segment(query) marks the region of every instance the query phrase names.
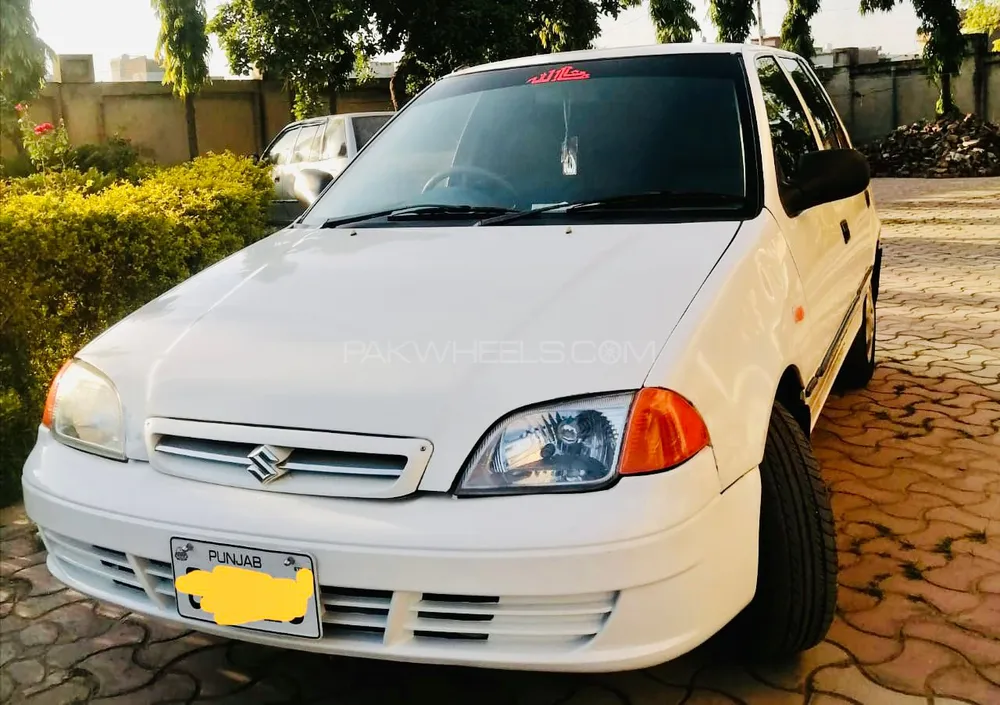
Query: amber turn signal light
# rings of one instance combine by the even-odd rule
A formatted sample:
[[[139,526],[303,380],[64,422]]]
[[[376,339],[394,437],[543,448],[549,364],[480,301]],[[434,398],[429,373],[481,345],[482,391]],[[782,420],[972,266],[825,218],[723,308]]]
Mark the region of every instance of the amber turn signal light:
[[[707,427],[697,410],[682,396],[672,391],[656,388],[644,388],[636,395],[628,422],[619,473],[624,475],[649,473],[672,468],[686,461],[709,445],[710,441]]]
[[[52,427],[53,420],[58,387],[59,382],[64,373],[74,361],[71,357],[61,367],[53,379],[48,391],[45,403],[41,422],[43,426],[50,428]]]

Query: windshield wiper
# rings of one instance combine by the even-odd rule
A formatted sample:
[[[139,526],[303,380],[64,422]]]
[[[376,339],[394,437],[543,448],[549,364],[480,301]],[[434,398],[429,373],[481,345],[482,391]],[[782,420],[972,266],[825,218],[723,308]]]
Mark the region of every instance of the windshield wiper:
[[[441,216],[481,216],[518,213],[515,209],[495,206],[449,205],[420,205],[399,209],[387,215],[387,220],[396,220],[430,218]]]
[[[500,224],[564,208],[566,213],[571,213],[612,210],[656,208],[699,207],[737,207],[745,204],[745,198],[734,194],[710,192],[651,191],[596,198],[570,203],[551,204],[537,208],[505,214],[483,220],[477,224],[481,226]]]
[[[384,218],[389,221],[450,216],[473,217],[520,213],[513,209],[495,206],[449,205],[428,204],[400,207],[367,213],[328,219],[319,227],[324,228],[334,228],[350,224],[355,224],[379,218]]]

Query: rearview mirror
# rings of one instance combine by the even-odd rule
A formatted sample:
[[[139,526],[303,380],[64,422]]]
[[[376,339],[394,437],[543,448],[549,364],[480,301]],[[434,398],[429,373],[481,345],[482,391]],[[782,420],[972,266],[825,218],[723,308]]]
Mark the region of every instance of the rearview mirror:
[[[861,194],[870,185],[870,174],[868,162],[865,156],[853,149],[832,149],[806,153],[799,159],[798,170],[793,186],[782,196],[786,207],[791,211],[797,213],[819,205],[847,198]]]

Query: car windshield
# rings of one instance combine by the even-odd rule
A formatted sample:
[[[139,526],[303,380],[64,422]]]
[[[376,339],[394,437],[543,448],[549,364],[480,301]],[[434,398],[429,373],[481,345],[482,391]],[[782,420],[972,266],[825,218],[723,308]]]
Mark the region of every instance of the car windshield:
[[[522,211],[560,204],[652,193],[713,194],[723,198],[697,200],[702,209],[712,210],[714,203],[728,203],[731,218],[732,203],[755,193],[747,158],[749,111],[742,62],[737,54],[694,53],[555,63],[454,75],[437,82],[408,104],[331,185],[305,216],[304,224],[316,225],[416,206],[457,206],[467,208],[467,218],[477,218],[488,208]],[[618,206],[623,211],[669,211],[669,201]],[[559,214],[557,208],[539,219],[524,219],[526,225]],[[433,217],[440,209],[424,211]]]

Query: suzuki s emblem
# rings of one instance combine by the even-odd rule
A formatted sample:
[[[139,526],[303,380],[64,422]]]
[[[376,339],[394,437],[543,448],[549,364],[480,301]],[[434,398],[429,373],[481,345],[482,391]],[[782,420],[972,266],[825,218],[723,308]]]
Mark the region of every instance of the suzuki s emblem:
[[[268,445],[261,445],[254,449],[248,456],[249,464],[246,469],[252,475],[262,484],[267,484],[279,478],[289,471],[282,466],[290,455],[293,449],[276,447]]]

